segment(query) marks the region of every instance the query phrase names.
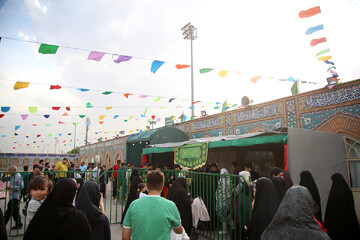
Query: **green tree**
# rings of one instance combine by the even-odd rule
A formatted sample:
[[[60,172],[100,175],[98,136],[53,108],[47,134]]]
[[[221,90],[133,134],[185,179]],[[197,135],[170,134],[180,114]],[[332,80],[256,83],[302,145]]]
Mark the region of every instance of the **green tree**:
[[[73,149],[72,150],[67,152],[69,154],[79,154],[80,153],[80,149],[81,148],[77,147]]]

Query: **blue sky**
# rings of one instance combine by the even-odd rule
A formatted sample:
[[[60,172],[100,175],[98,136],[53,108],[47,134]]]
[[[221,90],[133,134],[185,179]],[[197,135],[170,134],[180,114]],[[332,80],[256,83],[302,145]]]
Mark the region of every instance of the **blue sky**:
[[[321,88],[326,85],[326,78],[330,76],[327,70],[328,66],[314,57],[318,51],[329,48],[341,80],[345,82],[358,79],[360,75],[360,63],[357,58],[360,54],[358,26],[360,19],[360,4],[358,0],[297,1],[275,0],[235,1],[231,0],[219,1],[191,1],[141,0],[137,1],[93,0],[23,0],[7,1],[1,0],[0,5],[0,36],[97,51],[133,56],[131,61],[118,64],[113,63],[111,55],[105,55],[101,62],[86,60],[90,52],[60,47],[56,55],[42,55],[37,52],[39,45],[25,42],[2,39],[0,46],[0,106],[10,106],[11,110],[0,120],[0,135],[0,151],[5,152],[41,152],[54,151],[55,135],[60,139],[59,149],[65,152],[72,148],[73,144],[74,122],[78,122],[76,146],[83,144],[85,133],[85,119],[79,118],[79,113],[91,118],[90,141],[94,142],[100,136],[111,139],[119,130],[125,130],[126,134],[137,129],[144,129],[151,115],[160,120],[156,126],[164,126],[164,117],[184,114],[190,117],[190,69],[177,70],[173,63],[190,64],[190,42],[183,39],[181,28],[190,21],[198,30],[198,37],[194,42],[194,65],[195,101],[202,101],[195,105],[195,115],[199,115],[204,108],[210,114],[221,112],[214,103],[226,101],[231,104],[240,104],[242,96],[248,96],[256,104],[292,95],[290,91],[292,83],[277,80],[291,77],[319,84],[302,84],[299,89],[303,92]],[[85,88],[163,97],[156,103],[153,98],[125,97],[118,93],[105,96],[98,91],[80,92],[75,88]],[[321,6],[322,13],[306,19],[299,18],[297,13],[315,6]],[[309,36],[305,34],[306,29],[323,23],[325,29]],[[154,74],[149,71],[153,60],[165,61],[164,65]],[[325,36],[328,41],[315,47],[308,45],[311,39]],[[15,81],[31,82],[27,89],[13,90]],[[49,85],[75,87],[49,91]],[[199,68],[214,68],[212,72],[204,74],[199,73]],[[39,107],[36,114],[28,113],[29,106]],[[68,116],[63,116],[65,106],[72,106]],[[228,70],[226,77],[219,77],[219,70]],[[63,106],[59,112],[51,111],[51,106]],[[255,76],[262,76],[256,84],[249,80]],[[95,108],[89,110],[84,106],[90,101]],[[14,126],[21,126],[16,132],[19,136],[14,136]],[[27,120],[22,120],[21,114],[29,114]],[[147,106],[146,118],[141,116]],[[44,113],[52,116],[47,119],[43,118]],[[177,98],[171,104],[168,98]],[[108,111],[104,107],[114,107]]]

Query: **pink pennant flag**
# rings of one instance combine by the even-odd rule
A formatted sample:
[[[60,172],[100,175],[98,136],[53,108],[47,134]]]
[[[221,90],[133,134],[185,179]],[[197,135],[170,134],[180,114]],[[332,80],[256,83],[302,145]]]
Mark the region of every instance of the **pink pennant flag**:
[[[23,120],[26,120],[28,116],[27,114],[22,114],[21,116]]]
[[[91,51],[89,55],[87,60],[101,61],[103,57],[105,54],[105,53],[93,51]]]
[[[160,122],[161,120],[161,118],[157,118],[157,120],[155,121]]]
[[[65,124],[65,122],[59,121],[59,124]]]
[[[146,98],[150,95],[140,95],[139,98]]]

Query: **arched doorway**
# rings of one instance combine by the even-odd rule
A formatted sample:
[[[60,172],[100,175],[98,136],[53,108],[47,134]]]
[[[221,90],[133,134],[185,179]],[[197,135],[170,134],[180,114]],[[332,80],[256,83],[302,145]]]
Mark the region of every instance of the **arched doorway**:
[[[40,159],[37,157],[35,159],[34,157],[33,163],[33,167],[35,164],[39,164]]]
[[[30,159],[28,158],[24,158],[22,162],[22,167],[26,166],[30,167]]]
[[[19,167],[19,162],[20,162],[19,158],[16,158],[12,159],[12,163],[11,161],[12,165],[15,165],[18,169]]]
[[[9,162],[8,158],[2,158],[0,162],[0,169],[7,170]]]

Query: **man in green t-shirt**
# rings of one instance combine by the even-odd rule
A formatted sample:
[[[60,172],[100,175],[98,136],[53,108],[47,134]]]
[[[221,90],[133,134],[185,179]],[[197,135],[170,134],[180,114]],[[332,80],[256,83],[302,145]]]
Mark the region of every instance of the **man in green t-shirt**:
[[[122,240],[130,240],[130,236],[132,235],[132,240],[156,239],[157,240],[170,240],[170,230],[173,229],[175,233],[180,234],[183,232],[183,228],[181,224],[181,220],[179,212],[176,206],[173,202],[161,197],[160,195],[164,186],[164,176],[162,172],[158,171],[150,171],[147,175],[147,180],[146,184],[148,191],[148,195],[132,202],[126,214],[123,224]]]

